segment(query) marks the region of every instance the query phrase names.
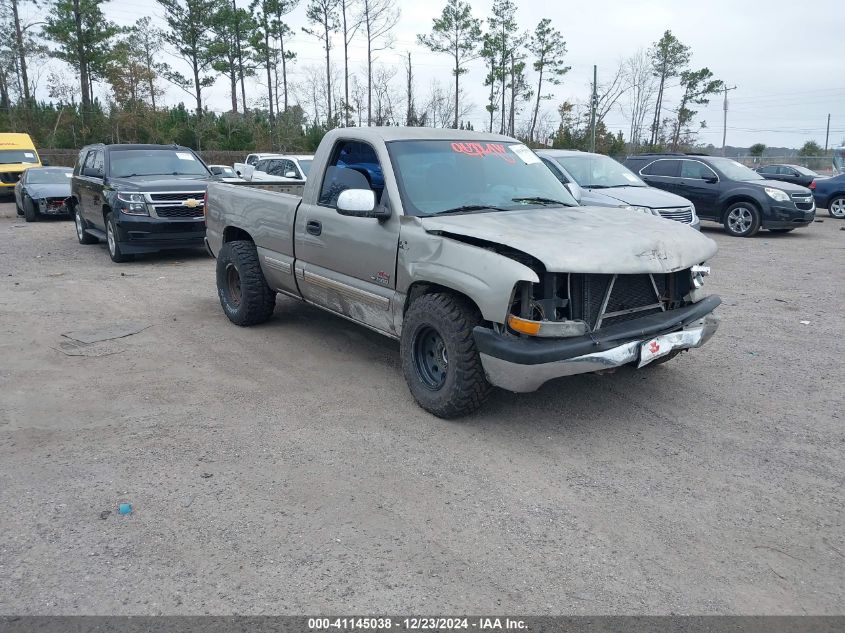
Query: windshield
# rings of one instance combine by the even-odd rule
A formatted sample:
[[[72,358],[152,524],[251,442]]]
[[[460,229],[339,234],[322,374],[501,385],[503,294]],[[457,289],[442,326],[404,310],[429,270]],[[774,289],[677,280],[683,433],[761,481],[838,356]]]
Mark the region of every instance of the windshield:
[[[31,169],[26,172],[26,184],[70,184],[70,179],[72,175],[72,170],[51,170]]]
[[[0,164],[29,163],[38,163],[39,161],[36,152],[33,150],[0,150]]]
[[[576,201],[537,156],[524,145],[516,143],[453,141],[392,141],[388,146],[399,186],[405,213],[410,215],[427,216],[445,212],[496,210],[507,210],[535,206],[578,206]]]
[[[221,166],[216,168],[217,174],[226,177],[238,177],[234,170],[230,167],[225,166]]]
[[[764,176],[758,173],[736,161],[727,158],[713,157],[709,157],[708,160],[711,165],[721,171],[725,177],[731,180],[747,181],[764,179]]]
[[[298,161],[303,174],[303,175],[307,176],[309,172],[311,165],[313,161],[312,159],[301,159]]]
[[[811,169],[801,166],[796,165],[791,167],[801,174],[814,177],[819,175]]]
[[[583,156],[567,156],[555,157],[555,161],[562,166],[578,185],[584,188],[607,188],[628,186],[641,187],[648,187],[645,183],[631,171],[610,157],[602,155],[587,154]]]
[[[192,152],[185,150],[159,149],[129,150],[113,149],[110,153],[110,159],[111,176],[116,178],[125,177],[160,175],[208,177],[209,173],[205,166]]]

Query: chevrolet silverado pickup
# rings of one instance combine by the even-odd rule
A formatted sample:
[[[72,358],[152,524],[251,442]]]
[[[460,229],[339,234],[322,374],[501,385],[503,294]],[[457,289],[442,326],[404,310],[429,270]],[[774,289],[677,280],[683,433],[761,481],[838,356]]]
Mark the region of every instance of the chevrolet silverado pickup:
[[[329,132],[320,145],[301,195],[263,189],[263,185],[210,183],[207,194],[207,246],[216,259],[217,292],[225,315],[236,325],[249,326],[271,318],[277,294],[303,300],[400,341],[401,364],[411,394],[422,408],[440,417],[455,418],[480,408],[493,385],[515,392],[531,392],[553,378],[629,365],[642,366],[663,362],[682,351],[701,346],[716,332],[718,297],[704,295],[705,262],[717,252],[714,242],[689,226],[652,215],[621,213],[617,209],[580,206],[531,149],[506,136],[451,130],[385,127],[340,129]]]

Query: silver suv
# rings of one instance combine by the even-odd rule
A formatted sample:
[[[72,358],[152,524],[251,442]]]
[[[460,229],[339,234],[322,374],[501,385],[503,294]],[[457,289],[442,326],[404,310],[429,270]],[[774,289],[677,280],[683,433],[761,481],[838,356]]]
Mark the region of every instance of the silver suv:
[[[700,231],[700,222],[693,203],[682,197],[647,185],[642,179],[620,163],[606,155],[570,150],[538,150],[537,153],[552,172],[570,191],[583,206],[624,207],[688,224]]]

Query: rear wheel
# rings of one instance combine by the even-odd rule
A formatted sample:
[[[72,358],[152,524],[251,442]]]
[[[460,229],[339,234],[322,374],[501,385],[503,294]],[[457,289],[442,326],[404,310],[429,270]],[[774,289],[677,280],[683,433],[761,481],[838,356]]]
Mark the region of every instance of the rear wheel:
[[[268,285],[261,269],[255,245],[251,241],[238,240],[225,243],[218,254],[216,274],[218,291],[221,304],[229,320],[240,326],[251,326],[267,321],[272,315],[275,307],[276,293]]]
[[[120,244],[113,214],[109,213],[106,218],[106,229],[108,248],[111,259],[116,263],[123,263],[134,259],[133,255],[123,253]]]
[[[97,243],[99,240],[95,237],[87,233],[87,224],[81,215],[81,211],[77,205],[74,209],[74,220],[77,237],[80,244],[88,245]]]
[[[473,412],[483,405],[491,389],[484,372],[473,335],[473,328],[483,321],[475,306],[462,297],[443,293],[424,295],[413,302],[405,316],[401,342],[401,357],[404,376],[414,399],[424,409],[441,418],[456,418]]]
[[[724,218],[724,225],[727,232],[732,235],[738,237],[750,237],[756,234],[760,228],[761,220],[761,215],[759,210],[753,203],[743,201],[732,204],[726,211]]]
[[[839,219],[845,219],[845,196],[837,196],[832,198],[828,204],[828,212],[830,216]]]

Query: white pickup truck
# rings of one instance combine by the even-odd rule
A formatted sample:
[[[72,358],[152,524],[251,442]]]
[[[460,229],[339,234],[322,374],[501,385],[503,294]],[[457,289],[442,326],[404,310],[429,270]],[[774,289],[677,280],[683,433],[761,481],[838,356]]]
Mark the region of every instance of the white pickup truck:
[[[305,301],[399,340],[403,371],[413,397],[426,411],[448,418],[469,414],[483,403],[492,385],[516,392],[532,391],[552,378],[628,365],[640,367],[662,362],[687,349],[701,347],[716,331],[718,296],[706,296],[701,288],[710,269],[702,264],[717,252],[714,242],[689,226],[651,215],[580,206],[531,149],[509,137],[454,130],[384,127],[339,129],[328,133],[319,147],[308,180],[302,185],[279,185],[210,183],[207,192],[207,246],[216,259],[217,288],[222,308],[232,322],[246,327],[271,318],[277,293]]]
[[[309,170],[314,156],[306,155],[258,154],[249,154],[245,163],[235,163],[233,168],[238,176],[248,181],[305,181]]]

